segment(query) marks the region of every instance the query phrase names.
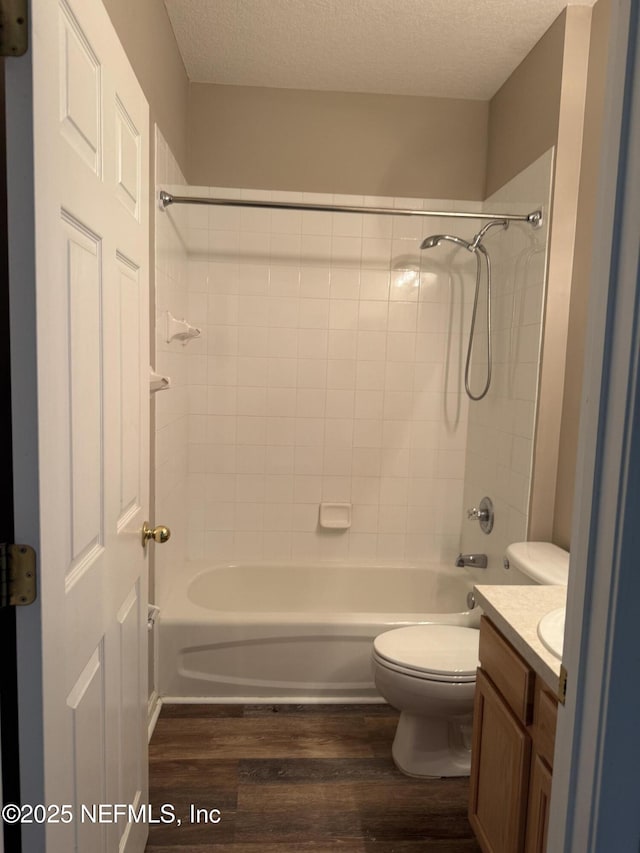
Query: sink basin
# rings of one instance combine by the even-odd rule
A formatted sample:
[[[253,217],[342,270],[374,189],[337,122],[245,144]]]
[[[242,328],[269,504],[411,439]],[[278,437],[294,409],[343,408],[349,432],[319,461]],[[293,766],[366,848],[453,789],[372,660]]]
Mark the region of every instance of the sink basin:
[[[544,646],[557,658],[561,660],[563,652],[565,617],[566,609],[564,606],[549,612],[538,622],[537,633]]]

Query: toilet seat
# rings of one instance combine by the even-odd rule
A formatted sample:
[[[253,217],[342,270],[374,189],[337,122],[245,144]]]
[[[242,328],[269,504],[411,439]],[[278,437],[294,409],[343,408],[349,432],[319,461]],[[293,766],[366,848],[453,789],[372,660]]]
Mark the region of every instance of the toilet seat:
[[[376,662],[390,670],[426,680],[455,683],[469,683],[475,681],[478,662],[479,630],[457,626],[430,624],[394,629],[377,636],[374,641],[373,656]]]

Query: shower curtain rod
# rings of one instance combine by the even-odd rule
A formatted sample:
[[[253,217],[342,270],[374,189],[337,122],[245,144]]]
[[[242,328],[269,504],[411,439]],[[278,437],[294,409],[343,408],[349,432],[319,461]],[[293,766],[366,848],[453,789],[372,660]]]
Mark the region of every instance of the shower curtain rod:
[[[538,209],[528,214],[521,215],[515,214],[469,213],[454,211],[434,211],[394,208],[315,204],[311,203],[260,201],[248,200],[176,196],[162,190],[159,195],[161,208],[165,209],[173,204],[192,204],[293,210],[384,215],[419,216],[427,217],[434,216],[450,218],[490,220],[495,219],[527,222],[536,227],[542,226],[542,210]]]

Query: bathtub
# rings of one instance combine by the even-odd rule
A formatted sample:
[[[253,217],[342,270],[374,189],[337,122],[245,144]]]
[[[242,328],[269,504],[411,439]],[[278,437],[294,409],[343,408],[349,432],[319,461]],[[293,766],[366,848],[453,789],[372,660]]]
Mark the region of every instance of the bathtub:
[[[370,657],[374,636],[396,627],[418,623],[440,622],[455,625],[478,625],[479,615],[467,610],[466,597],[473,585],[469,574],[452,566],[386,566],[249,564],[210,566],[190,562],[173,585],[168,604],[162,606],[158,622],[159,640],[158,687],[164,701],[337,702],[374,701],[379,697],[373,684]]]

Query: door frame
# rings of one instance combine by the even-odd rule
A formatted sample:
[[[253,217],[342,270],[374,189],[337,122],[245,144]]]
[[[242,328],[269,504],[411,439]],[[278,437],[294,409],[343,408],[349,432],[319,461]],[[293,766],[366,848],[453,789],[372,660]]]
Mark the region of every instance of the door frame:
[[[14,543],[13,474],[11,407],[11,378],[8,258],[6,160],[6,115],[4,89],[5,60],[0,57],[0,397],[4,404],[0,410],[0,462],[3,486],[0,492],[0,542]],[[0,645],[3,657],[2,679],[0,683],[0,800],[4,802],[20,802],[20,781],[18,748],[19,736],[17,678],[16,609],[8,607],[0,609]],[[5,823],[0,832],[0,853],[5,849],[19,852],[21,848],[20,826]]]
[[[39,510],[37,408],[37,358],[35,288],[35,226],[34,193],[31,46],[24,56],[13,58],[5,66],[5,96],[7,112],[12,115],[11,133],[7,135],[7,161],[12,166],[7,171],[7,233],[9,252],[9,311],[11,335],[11,357],[13,481],[14,533],[15,541],[31,545],[39,555]],[[16,652],[18,690],[22,708],[29,708],[29,716],[20,715],[19,768],[29,767],[31,784],[22,772],[20,786],[21,802],[38,803],[44,801],[44,761],[42,703],[42,681],[32,669],[41,661],[41,602],[38,596],[35,603],[16,612],[17,648],[31,648],[31,653],[27,662]],[[22,828],[22,845],[25,850],[45,850],[44,827],[34,824]],[[24,665],[31,670],[28,677]]]
[[[603,139],[593,257],[574,510],[564,663],[568,673],[566,705],[559,708],[548,849],[576,853],[608,849],[637,851],[640,834],[640,815],[637,808],[637,756],[640,751],[640,686],[637,680],[637,618],[640,583],[637,558],[640,551],[640,305],[639,251],[640,215],[640,3],[636,0],[613,0]]]

